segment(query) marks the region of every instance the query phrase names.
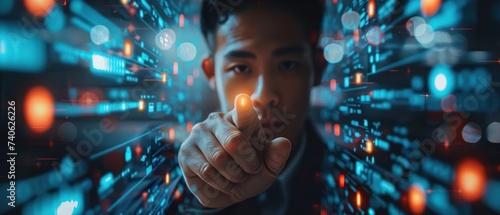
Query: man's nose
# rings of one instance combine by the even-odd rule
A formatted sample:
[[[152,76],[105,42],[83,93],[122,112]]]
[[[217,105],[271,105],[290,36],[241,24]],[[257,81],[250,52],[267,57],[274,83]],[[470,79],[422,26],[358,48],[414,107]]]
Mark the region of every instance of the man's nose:
[[[262,74],[258,77],[255,89],[251,97],[254,107],[261,109],[265,109],[270,107],[274,107],[278,105],[280,101],[280,98],[277,85],[275,78],[272,74]]]

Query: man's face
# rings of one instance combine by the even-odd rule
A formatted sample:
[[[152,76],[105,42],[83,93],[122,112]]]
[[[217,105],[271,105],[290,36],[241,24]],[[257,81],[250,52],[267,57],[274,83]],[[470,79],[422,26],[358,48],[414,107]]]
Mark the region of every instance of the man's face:
[[[305,36],[304,31],[298,21],[289,13],[277,10],[258,8],[252,8],[230,16],[226,22],[218,27],[215,37],[216,45],[213,57],[213,67],[215,75],[214,79],[222,111],[227,112],[233,108],[235,98],[239,93],[244,93],[250,96],[254,107],[264,128],[274,134],[273,138],[281,136],[289,138],[295,146],[308,113],[310,93],[314,77],[313,55],[310,45]]]

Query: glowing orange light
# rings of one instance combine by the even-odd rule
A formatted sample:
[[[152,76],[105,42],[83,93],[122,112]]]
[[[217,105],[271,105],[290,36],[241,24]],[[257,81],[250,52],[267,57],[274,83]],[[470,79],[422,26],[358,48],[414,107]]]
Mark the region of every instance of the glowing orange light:
[[[340,136],[340,125],[339,124],[335,124],[334,127],[334,135],[336,136]]]
[[[345,175],[344,174],[340,174],[339,177],[339,186],[342,188],[344,188],[345,184]]]
[[[420,5],[421,9],[421,13],[426,16],[432,16],[437,13],[437,12],[440,8],[441,4],[441,0],[421,0],[421,4]]]
[[[240,102],[240,106],[242,106],[242,107],[246,105],[246,100],[244,96],[241,96],[240,99],[239,104]]]
[[[363,73],[359,72],[355,74],[355,82],[356,84],[360,84],[362,81],[362,74]]]
[[[165,73],[162,73],[162,83],[166,83],[167,81],[167,73],[163,72]]]
[[[174,128],[170,128],[169,131],[169,138],[170,140],[174,140],[175,136],[175,132]]]
[[[179,190],[180,189],[176,189],[174,193],[174,197],[177,201],[178,200],[181,198],[181,194]]]
[[[373,144],[371,140],[367,140],[366,143],[366,150],[368,153],[372,153],[373,151]]]
[[[361,194],[358,190],[356,193],[356,204],[359,209],[361,206]]]
[[[132,42],[129,40],[125,40],[124,45],[124,56],[128,57],[132,56],[132,52],[133,46]]]
[[[336,79],[331,79],[330,82],[330,90],[332,91],[336,91]]]
[[[190,75],[188,75],[187,80],[187,84],[188,86],[192,86],[193,84],[193,77]]]
[[[52,9],[55,4],[55,0],[24,0],[25,5],[28,11],[29,12],[33,15],[37,17],[43,17],[47,15]]]
[[[331,132],[332,128],[332,126],[330,122],[326,122],[325,125],[325,132],[327,133]]]
[[[128,4],[128,0],[121,0],[121,2],[123,5],[127,5]]]
[[[328,211],[325,209],[321,209],[320,214],[321,215],[328,215]]]
[[[48,130],[52,126],[54,119],[54,102],[51,94],[46,88],[42,87],[34,87],[28,91],[25,100],[25,110],[24,112],[28,126],[34,131],[38,133],[42,133]]]
[[[333,3],[336,4],[338,3],[338,0],[332,0]]]
[[[136,147],[134,149],[135,152],[137,157],[141,154],[142,150],[142,149],[140,145],[136,145]]]
[[[411,186],[408,192],[409,203],[409,207],[411,211],[415,214],[420,214],[424,212],[426,205],[426,195],[423,189],[417,184]]]
[[[190,133],[192,129],[193,125],[193,123],[189,121],[188,123],[187,121],[186,129],[188,133]]]
[[[92,107],[98,104],[99,103],[99,99],[98,96],[91,92],[85,92],[80,96],[79,101],[80,105],[81,105],[88,108],[88,107]]]
[[[353,38],[355,43],[359,43],[359,30],[357,29],[356,28],[353,32]]]
[[[184,27],[184,14],[180,14],[179,17],[179,27]]]
[[[369,18],[373,18],[375,14],[376,5],[375,4],[375,0],[370,0],[368,4],[368,12]]]
[[[170,182],[170,174],[168,171],[165,176],[165,183],[168,185]]]
[[[178,63],[177,62],[173,62],[173,74],[177,75],[178,73]]]
[[[144,108],[144,101],[142,100],[139,101],[139,106],[138,108],[141,112]]]
[[[467,159],[459,164],[457,168],[456,179],[456,185],[458,186],[460,193],[465,200],[472,201],[478,200],[482,195],[484,191],[485,185],[485,170],[482,164],[477,161],[473,159]]]

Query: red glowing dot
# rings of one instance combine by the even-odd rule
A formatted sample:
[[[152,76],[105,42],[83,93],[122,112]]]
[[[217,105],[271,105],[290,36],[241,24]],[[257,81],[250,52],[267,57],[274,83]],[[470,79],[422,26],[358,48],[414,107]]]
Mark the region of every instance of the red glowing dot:
[[[186,130],[189,134],[190,133],[192,129],[193,125],[193,123],[189,121],[188,123],[187,121]]]
[[[135,29],[135,28],[131,23],[127,28],[127,29],[129,32],[133,32]]]
[[[174,128],[170,128],[169,131],[169,138],[170,140],[174,140],[175,136],[175,132]]]
[[[52,9],[55,4],[55,1],[53,0],[24,0],[25,5],[28,11],[29,12],[33,15],[37,17],[43,17],[47,15]]]
[[[48,130],[52,126],[54,119],[54,102],[51,94],[46,88],[42,87],[33,87],[27,94],[25,100],[25,112],[24,112],[28,126],[34,131],[38,133],[42,133]]]
[[[192,86],[193,84],[193,77],[190,75],[188,75],[187,80],[187,84],[188,86]]]
[[[344,188],[345,184],[345,175],[344,174],[340,174],[339,177],[339,186],[342,188]]]
[[[353,38],[355,43],[359,43],[359,30],[357,29],[356,28],[353,32]]]
[[[334,127],[334,135],[336,136],[340,136],[340,125],[339,124],[335,124]]]
[[[336,79],[331,79],[330,82],[330,90],[332,91],[336,91]]]
[[[479,199],[482,195],[484,191],[486,178],[485,177],[485,170],[482,164],[477,161],[473,159],[467,159],[459,164],[457,168],[455,181],[457,185],[461,195],[465,200],[470,201],[474,201]]]
[[[327,210],[323,208],[324,209],[321,209],[320,215],[328,215],[328,211]]]
[[[432,16],[437,13],[437,12],[440,8],[441,4],[441,0],[421,0],[421,6],[420,4],[421,9],[421,13],[426,16]]]
[[[98,96],[93,93],[89,92],[85,92],[80,96],[79,101],[80,105],[84,106],[85,107],[90,107],[94,106],[98,104],[99,100]]]
[[[331,132],[332,128],[332,126],[330,122],[326,122],[325,125],[325,132],[327,133]]]
[[[180,14],[179,17],[179,27],[184,27],[184,14]]]
[[[420,185],[416,184],[415,184],[410,187],[410,188],[408,192],[409,204],[410,210],[415,214],[420,214],[424,212],[426,205],[426,195],[423,189],[422,189]]]
[[[180,189],[176,189],[174,193],[174,196],[176,200],[179,200],[181,197],[181,192],[178,190]]]
[[[173,74],[177,75],[178,73],[178,63],[177,62],[173,62]]]
[[[136,145],[136,148],[135,146],[134,150],[136,154],[136,156],[139,156],[141,154],[142,150],[141,146],[140,145]]]

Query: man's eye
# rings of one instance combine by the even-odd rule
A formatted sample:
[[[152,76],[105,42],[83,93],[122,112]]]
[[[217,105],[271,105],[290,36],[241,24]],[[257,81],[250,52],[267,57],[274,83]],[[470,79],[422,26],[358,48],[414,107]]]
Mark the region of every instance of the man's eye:
[[[279,64],[279,69],[284,70],[291,70],[295,69],[299,67],[299,62],[293,61],[285,61]]]
[[[251,70],[250,69],[248,66],[242,65],[239,65],[232,67],[231,70],[232,71],[236,73],[247,73]]]

